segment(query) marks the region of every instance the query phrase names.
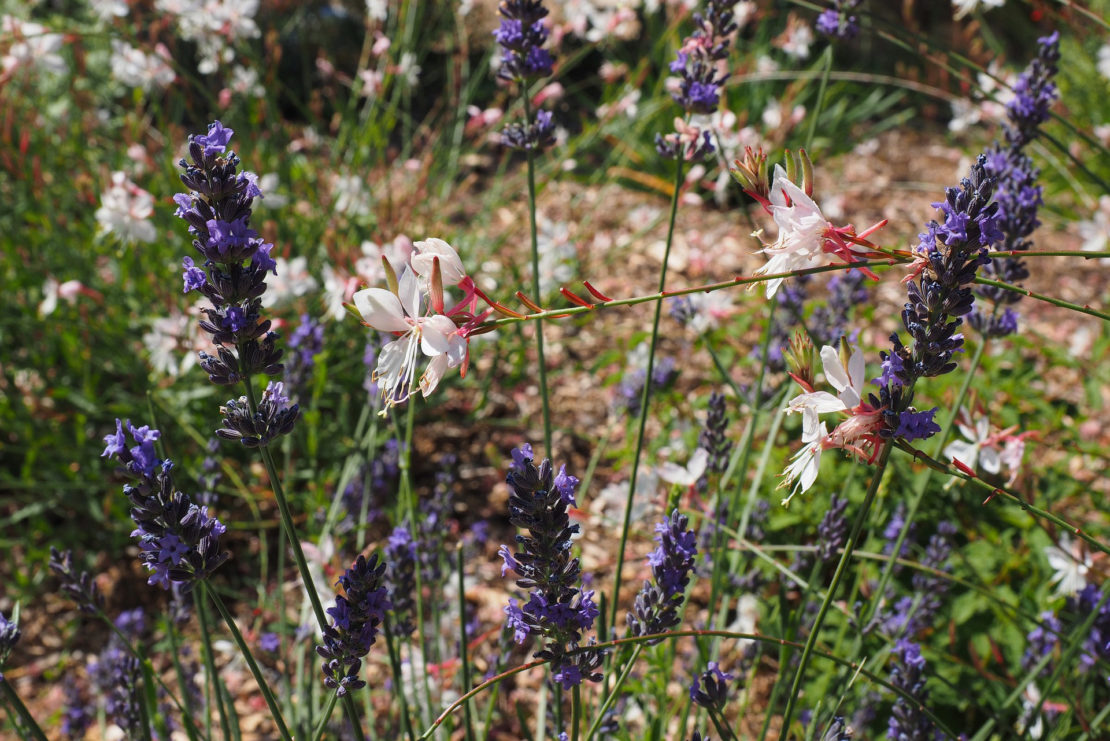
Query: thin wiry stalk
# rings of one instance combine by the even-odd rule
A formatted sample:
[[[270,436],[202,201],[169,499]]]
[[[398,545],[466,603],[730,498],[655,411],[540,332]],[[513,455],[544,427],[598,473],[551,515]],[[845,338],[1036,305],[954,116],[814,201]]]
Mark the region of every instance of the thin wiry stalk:
[[[1098,540],[1076,525],[1047,511],[1030,504],[1019,495],[1002,486],[997,486],[987,483],[977,476],[966,473],[954,465],[946,464],[931,457],[909,444],[899,440],[894,443],[899,450],[912,456],[915,461],[922,462],[932,469],[969,482],[989,493],[985,503],[997,497],[1013,502],[1032,515],[1046,520],[1073,534],[1101,552],[1110,555],[1110,547]]]
[[[786,741],[789,735],[790,722],[799,696],[803,677],[826,615],[860,536],[879,488],[890,454],[894,446],[888,441],[883,446],[878,458],[872,478],[863,503],[860,507],[829,587],[807,639],[792,684],[783,717],[780,741]]]
[[[22,720],[25,727],[32,737],[38,741],[47,741],[47,737],[10,684],[6,679],[0,678],[0,690],[6,703],[16,716]]]
[[[670,640],[686,637],[700,638],[713,637],[753,641],[776,646],[784,645],[802,649],[802,643],[764,635],[722,630],[685,630],[618,639],[578,649],[578,652],[640,644],[651,641]],[[534,660],[502,672],[472,689],[447,707],[419,737],[421,740],[430,738],[440,726],[468,700],[489,688],[499,686],[502,681],[517,674],[547,665],[548,660]],[[850,669],[883,688],[908,701],[918,704],[917,700],[905,690],[894,685],[882,677],[863,668],[860,664],[815,648],[811,655]],[[935,723],[938,729],[952,737],[957,735],[927,707],[921,707],[926,716]]]
[[[651,381],[658,340],[662,309],[662,299],[656,303],[649,348],[645,379],[641,397],[637,436],[624,513],[608,623],[611,629],[616,625],[616,616],[619,610],[619,600],[626,546],[630,527],[631,516],[645,434],[652,387]],[[683,179],[683,159],[676,159],[676,169],[673,192],[671,201],[669,223],[660,273],[658,290],[660,298],[666,296],[665,287],[669,256],[673,241],[678,205]],[[587,307],[579,307],[588,311]]]
[[[526,150],[527,162],[528,206],[530,230],[532,273],[532,286],[533,300],[541,302],[540,287],[538,238],[536,198],[534,151],[532,147]],[[536,339],[539,387],[541,396],[545,454],[554,460],[554,452],[552,448],[552,432],[543,335],[543,324],[540,320],[536,325],[535,333]],[[527,87],[522,84],[521,90],[526,122],[531,122],[531,103]]]
[[[264,678],[232,616],[215,590],[205,587],[205,592],[222,616],[232,636],[257,683],[265,701],[273,717],[274,722],[281,737],[287,741],[292,741],[293,737],[286,725],[273,694]]]

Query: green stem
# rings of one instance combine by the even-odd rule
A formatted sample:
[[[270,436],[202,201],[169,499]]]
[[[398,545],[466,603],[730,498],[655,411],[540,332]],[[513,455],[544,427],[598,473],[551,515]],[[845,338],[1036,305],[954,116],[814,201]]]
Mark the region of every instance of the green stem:
[[[918,477],[916,487],[909,501],[904,523],[894,544],[891,558],[884,567],[877,587],[873,593],[879,598],[871,601],[873,608],[870,612],[868,619],[875,613],[893,573],[896,560],[911,527],[931,476],[931,468],[924,476]],[[956,398],[943,425],[935,447],[935,457],[940,455],[951,435],[954,422],[968,394],[971,382],[979,366],[989,341],[987,337],[982,338],[975,351]],[[866,619],[861,624],[867,624]]]
[[[333,712],[338,697],[334,692],[329,694],[329,698],[322,717],[313,736],[313,741],[320,741],[323,737],[328,722]]]
[[[707,713],[714,726],[723,740],[729,741],[733,741],[737,738],[728,725],[726,720],[714,709],[708,707]]]
[[[404,690],[403,680],[400,663],[392,633],[391,623],[387,620],[383,622],[382,633],[385,637],[395,690],[399,699],[399,710],[402,720],[402,724],[410,741],[415,741],[414,731],[411,724],[406,696]]]
[[[1085,305],[1080,305],[1034,292],[1023,287],[982,277],[975,277],[975,284],[990,286],[1012,292],[1067,309],[1092,316],[1110,322],[1110,313],[1097,310]]]
[[[471,688],[471,675],[468,652],[468,642],[466,612],[466,600],[464,580],[464,557],[462,544],[459,543],[456,548],[456,571],[458,588],[460,639],[460,655],[462,680],[464,693]],[[474,734],[471,703],[469,701],[464,704],[464,717],[466,737],[467,741],[474,741]]]
[[[47,741],[47,737],[28,710],[8,681],[0,673],[0,689],[6,702],[16,715],[20,717],[31,736],[38,741]]]
[[[656,303],[644,385],[641,397],[636,444],[625,507],[613,589],[608,623],[611,628],[615,627],[626,547],[630,526],[631,516],[644,440],[652,386],[651,382],[662,311],[662,300]],[[661,299],[665,296],[665,286],[669,256],[672,247],[683,174],[683,162],[680,158],[676,163],[674,187],[671,201],[669,223],[660,273],[658,293]]]
[[[813,652],[822,625],[852,554],[858,542],[872,505],[876,497],[893,445],[887,441],[883,446],[878,458],[873,476],[862,505],[858,513],[827,592],[805,643],[794,678],[784,714],[781,728],[780,741],[786,741],[789,735],[790,722],[799,696],[804,675],[810,656]]]
[[[618,639],[583,647],[567,653],[569,655],[589,651],[675,639],[686,637],[701,638],[713,637],[752,641],[775,646],[785,645],[795,648],[802,648],[802,644],[770,636],[722,630],[685,630]],[[952,737],[957,736],[941,719],[927,707],[921,707],[919,701],[909,692],[878,675],[865,669],[861,663],[848,660],[826,651],[814,649],[812,655],[848,669],[920,708],[929,719],[933,721],[942,732]],[[468,700],[492,687],[496,687],[508,677],[548,665],[550,660],[535,660],[502,672],[470,690],[441,712],[440,716],[421,734],[420,739],[429,739],[441,725]]]
[[[571,700],[572,720],[572,724],[571,741],[579,741],[579,731],[581,711],[581,706],[580,685],[574,685],[572,692]]]
[[[591,741],[602,724],[605,715],[616,701],[619,691],[631,672],[643,649],[643,644],[637,644],[630,658],[624,665],[614,686],[599,709],[597,714],[586,735],[586,741]]]
[[[529,147],[526,151],[527,163],[528,205],[530,226],[532,274],[533,301],[542,301],[540,290],[539,257],[536,199],[534,150]],[[544,347],[543,324],[540,320],[536,325],[536,338],[539,385],[541,395],[545,454],[549,459],[554,460],[554,452],[552,448],[552,431]],[[522,84],[521,91],[525,114],[525,125],[531,125],[531,104],[527,87]]]
[[[212,707],[211,694],[214,685],[216,705],[224,740],[232,739],[230,725],[222,693],[218,684],[222,682],[221,676],[216,670],[211,643],[212,632],[208,620],[208,609],[203,598],[208,586],[202,581],[197,588],[201,593],[200,598],[195,603],[201,635],[201,645],[203,661],[207,675],[212,681],[205,682],[207,707]],[[211,718],[207,717],[207,735],[211,737]]]
[[[203,585],[205,591],[223,618],[260,689],[281,737],[287,741],[292,741],[293,737],[287,728],[276,701],[271,691],[232,616],[215,590]]]
[[[651,302],[659,302],[668,298],[699,293],[708,293],[729,288],[759,284],[770,280],[864,268],[883,271],[890,268],[892,263],[909,262],[894,256],[889,260],[860,261],[848,264],[840,263],[773,274],[734,277],[725,281],[666,291],[659,290],[655,293],[622,299],[614,299],[602,300],[589,306],[572,306],[504,317],[485,323],[483,327],[499,328],[500,326],[520,322],[562,318],[580,315],[602,309],[623,306],[630,306]]]

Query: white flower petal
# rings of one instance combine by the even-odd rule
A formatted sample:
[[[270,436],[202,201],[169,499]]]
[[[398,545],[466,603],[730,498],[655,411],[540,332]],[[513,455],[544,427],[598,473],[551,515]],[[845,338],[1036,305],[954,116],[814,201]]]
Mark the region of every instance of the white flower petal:
[[[439,257],[441,275],[444,286],[456,285],[465,278],[466,272],[460,257],[454,248],[444,240],[436,238],[431,238],[426,240],[415,242],[413,246],[417,253],[412,256],[411,263],[413,270],[424,278],[430,278],[434,259]]]
[[[1001,469],[1001,461],[999,451],[993,447],[983,447],[980,449],[979,464],[984,471],[991,474],[998,474]]]
[[[435,315],[422,320],[422,341],[421,348],[425,355],[432,357],[446,353],[449,348],[449,336],[455,332],[456,328],[454,322],[444,315]]]
[[[949,458],[953,458],[958,460],[969,468],[974,470],[977,463],[979,448],[978,443],[971,443],[963,441],[954,441],[945,447],[945,456]]]
[[[404,309],[398,297],[389,291],[378,288],[368,288],[356,292],[353,297],[354,304],[365,322],[372,327],[381,331],[393,332],[410,330],[411,324],[405,317]]]
[[[422,394],[426,399],[433,392],[440,382],[448,367],[448,359],[446,354],[439,354],[431,360],[420,379],[420,386]]]

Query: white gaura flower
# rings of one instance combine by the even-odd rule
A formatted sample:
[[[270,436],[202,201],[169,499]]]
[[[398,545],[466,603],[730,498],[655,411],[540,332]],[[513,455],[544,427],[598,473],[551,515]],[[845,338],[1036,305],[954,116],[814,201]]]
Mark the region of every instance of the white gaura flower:
[[[467,273],[457,252],[451,245],[442,239],[431,238],[412,243],[414,252],[410,262],[412,269],[416,274],[426,279],[430,278],[435,260],[438,256],[441,274],[444,285],[456,286],[466,277]]]
[[[1000,451],[994,444],[990,432],[990,421],[985,415],[977,418],[972,425],[966,410],[961,410],[965,421],[959,423],[958,428],[966,440],[955,440],[944,448],[945,457],[957,459],[973,471],[979,465],[986,473],[997,474],[1001,470]]]
[[[780,488],[794,484],[791,494],[781,502],[786,507],[794,495],[808,490],[816,480],[820,464],[821,453],[824,449],[839,448],[847,450],[861,459],[870,461],[878,447],[878,431],[882,424],[881,412],[863,401],[863,389],[866,382],[864,357],[859,348],[852,348],[845,367],[837,348],[825,345],[820,352],[826,381],[836,390],[837,394],[816,390],[805,384],[806,392],[795,397],[787,406],[787,413],[802,413],[802,448],[793,456],[784,473]],[[847,416],[830,432],[819,416],[826,413],[839,413]]]
[[[981,412],[974,419],[967,409],[961,408],[957,421],[957,427],[966,440],[956,440],[944,448],[944,455],[972,471],[979,469],[989,474],[996,475],[1005,467],[1009,474],[1008,486],[1015,481],[1019,473],[1025,446],[1025,440],[1032,432],[1015,433],[1017,426],[1001,430],[993,429],[987,416]],[[949,486],[955,483],[956,479],[951,479]]]
[[[301,255],[290,260],[280,257],[276,258],[275,275],[268,276],[266,281],[268,289],[262,296],[262,305],[267,308],[281,305],[314,291],[317,287],[317,283],[314,277],[308,271],[306,258]]]
[[[806,418],[803,416],[803,446],[792,458],[783,475],[783,481],[780,488],[794,482],[794,487],[789,495],[780,502],[783,507],[787,506],[795,494],[806,491],[815,483],[820,467],[821,454],[824,442],[828,437],[827,425],[823,422],[818,422],[812,430],[807,430]]]
[[[1088,574],[1093,565],[1093,559],[1083,546],[1082,540],[1073,542],[1067,535],[1061,535],[1058,546],[1048,546],[1044,548],[1045,555],[1054,572],[1051,583],[1056,584],[1055,597],[1064,597],[1076,594],[1086,586]]]
[[[826,379],[838,392],[837,397],[826,391],[812,391],[799,395],[791,400],[787,408],[788,413],[802,413],[804,425],[811,429],[815,427],[819,414],[843,411],[849,411],[860,405],[865,382],[865,363],[862,351],[857,348],[853,348],[846,368],[842,363],[840,355],[835,347],[826,345],[822,349],[820,354]]]
[[[765,207],[771,214],[780,233],[776,242],[763,248],[762,252],[770,257],[767,263],[755,271],[757,275],[770,275],[817,267],[828,263],[824,253],[833,254],[846,263],[856,262],[859,257],[871,254],[862,238],[884,225],[884,221],[866,230],[857,237],[852,226],[836,227],[825,217],[817,203],[801,188],[790,180],[781,166],[776,166],[774,180]],[[766,298],[772,298],[784,279],[780,277],[766,282]],[[865,268],[859,268],[870,278],[877,279],[873,272]]]
[[[100,207],[96,212],[96,218],[104,232],[114,233],[125,242],[153,242],[156,237],[155,227],[149,220],[153,212],[153,196],[130,181],[125,173],[117,171],[112,174],[110,187],[103,193]]]
[[[981,6],[987,9],[1001,7],[1005,2],[1005,0],[951,0],[955,10],[954,18],[958,20],[974,10]]]
[[[148,92],[155,88],[164,89],[175,80],[176,74],[168,62],[169,53],[165,46],[160,44],[157,48],[155,54],[147,54],[141,50],[119,40],[111,39],[112,55],[110,59],[111,76],[127,86],[141,89]]]
[[[353,301],[364,322],[375,329],[400,334],[397,338],[386,345],[379,354],[373,380],[382,391],[385,404],[382,414],[390,407],[407,400],[418,386],[425,398],[436,388],[448,368],[465,366],[467,358],[467,341],[453,320],[442,313],[442,296],[434,296],[435,280],[431,280],[433,295],[427,296],[419,278],[413,271],[405,270],[398,281],[396,293],[378,288],[368,288],[354,293]],[[431,359],[418,380],[416,370],[422,355]],[[426,314],[422,310],[425,297],[429,299]]]
[[[669,483],[687,488],[695,485],[706,471],[708,462],[708,452],[700,447],[695,450],[685,468],[671,461],[666,461],[660,465],[658,472],[659,478]]]

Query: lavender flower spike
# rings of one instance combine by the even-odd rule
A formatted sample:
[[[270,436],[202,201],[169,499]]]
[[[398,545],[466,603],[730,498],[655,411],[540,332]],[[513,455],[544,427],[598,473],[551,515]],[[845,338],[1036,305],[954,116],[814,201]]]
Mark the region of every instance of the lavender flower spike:
[[[337,582],[345,589],[345,595],[336,595],[335,605],[327,610],[333,624],[323,629],[323,645],[315,647],[317,654],[324,660],[323,671],[325,685],[340,697],[365,686],[366,682],[358,678],[362,660],[376,640],[380,625],[390,604],[384,584],[385,564],[379,561],[376,554],[368,560],[362,554]]]
[[[0,612],[0,670],[4,667],[12,651],[21,638],[21,633],[16,623],[8,619]],[[3,675],[0,673],[0,681],[3,681]]]
[[[1043,203],[1043,189],[1037,182],[1040,172],[1024,149],[1036,136],[1042,123],[1048,118],[1050,105],[1059,97],[1054,80],[1060,55],[1057,33],[1039,39],[1038,55],[1015,83],[1015,98],[1007,105],[1008,121],[1005,125],[1006,147],[997,143],[988,153],[987,172],[997,181],[996,198],[999,205],[998,224],[1003,236],[996,249],[1002,251],[1026,251],[1032,247],[1031,236],[1040,224],[1037,215],[1039,206]],[[998,337],[1017,331],[1017,312],[1010,307],[1021,299],[1021,294],[990,286],[981,286],[976,289],[977,295],[991,300],[996,307],[993,314],[977,309],[969,319],[971,326],[984,335]],[[983,266],[987,276],[1006,283],[1017,284],[1029,277],[1029,272],[1023,260],[1011,257]]]
[[[668,69],[679,77],[678,89],[671,95],[687,114],[712,114],[719,107],[721,87],[728,77],[726,66],[732,34],[737,30],[733,12],[737,0],[707,0],[704,13],[694,14],[696,29],[683,43]],[[708,131],[702,132],[676,118],[676,132],[665,136],[656,134],[656,147],[661,156],[670,159],[699,160],[712,153],[714,148]]]
[[[518,574],[517,586],[530,591],[528,600],[522,605],[512,598],[505,609],[508,624],[517,643],[523,643],[532,633],[544,640],[542,647],[533,656],[551,661],[553,678],[567,690],[585,680],[599,681],[602,675],[598,672],[603,656],[600,650],[579,651],[582,633],[591,629],[599,611],[592,598],[593,592],[580,589],[580,569],[578,558],[571,558],[571,537],[580,527],[570,523],[567,508],[574,500],[573,489],[578,480],[561,474],[562,484],[555,478],[550,460],[545,460],[536,468],[529,448],[513,450],[513,464],[506,478],[511,490],[509,502],[510,523],[529,532],[515,536],[520,552],[513,553],[504,545],[499,552],[504,562],[503,572],[511,570]]]
[[[665,632],[677,626],[680,622],[678,611],[682,605],[690,574],[694,568],[697,551],[697,535],[688,528],[688,518],[675,509],[667,519],[656,525],[658,547],[647,557],[652,569],[653,582],[645,582],[634,603],[634,610],[627,615],[628,631],[630,636],[642,636]]]
[[[175,489],[173,478],[173,462],[169,459],[156,461],[152,444],[160,434],[146,426],[136,428],[128,422],[131,436],[137,445],[128,449],[123,433],[123,423],[116,420],[116,433],[107,436],[104,455],[117,458],[135,481],[124,486],[124,492],[131,504],[130,516],[137,526],[131,535],[139,540],[140,559],[150,573],[148,583],[168,589],[175,583],[188,592],[199,579],[203,579],[230,557],[226,551],[221,551],[219,539],[227,529],[220,521],[208,515],[208,508],[194,504],[189,496]]]
[[[500,46],[502,55],[498,74],[501,78],[522,84],[534,79],[552,75],[554,61],[549,51],[543,48],[549,34],[543,20],[549,13],[541,0],[503,0],[499,6],[500,26],[493,34]],[[536,112],[534,120],[509,124],[502,132],[502,143],[509,148],[524,150],[532,150],[544,148],[554,143],[554,123],[550,112],[541,110]]]
[[[934,204],[944,215],[944,224],[931,221],[921,235],[913,270],[906,279],[908,298],[902,313],[902,323],[912,339],[912,346],[905,346],[896,332],[891,337],[893,347],[890,353],[884,353],[884,376],[879,380],[880,394],[870,396],[871,407],[882,410],[884,427],[879,433],[885,438],[901,436],[909,440],[928,437],[938,431],[930,412],[917,412],[912,407],[912,388],[918,379],[943,375],[957,367],[952,357],[963,348],[963,336],[956,331],[973,306],[972,286],[978,268],[989,261],[986,251],[1003,237],[997,223],[998,205],[991,200],[995,183],[987,172],[985,155],[980,156],[958,188],[947,188],[945,201]]]
[[[934,725],[924,713],[923,708],[928,698],[928,693],[925,687],[925,660],[921,655],[920,646],[905,639],[901,639],[897,642],[894,652],[895,666],[891,673],[891,683],[914,697],[917,702],[911,703],[900,696],[896,699],[889,719],[887,737],[891,739],[931,739],[936,737],[936,730]]]
[[[239,158],[228,147],[233,131],[215,120],[204,134],[191,137],[189,145],[190,160],[182,159],[179,164],[184,171],[180,178],[190,192],[175,195],[176,215],[187,222],[193,247],[204,263],[198,267],[191,256],[183,259],[185,292],[198,291],[212,303],[200,325],[212,338],[217,347],[217,355],[200,352],[200,363],[212,382],[221,385],[232,385],[254,374],[280,375],[282,350],[276,347],[277,335],[270,331],[271,321],[260,318],[261,298],[266,289],[266,272],[276,271],[276,262],[270,255],[273,245],[265,242],[250,226],[253,199],[263,195],[248,173],[238,172]]]

